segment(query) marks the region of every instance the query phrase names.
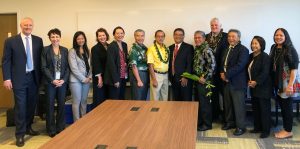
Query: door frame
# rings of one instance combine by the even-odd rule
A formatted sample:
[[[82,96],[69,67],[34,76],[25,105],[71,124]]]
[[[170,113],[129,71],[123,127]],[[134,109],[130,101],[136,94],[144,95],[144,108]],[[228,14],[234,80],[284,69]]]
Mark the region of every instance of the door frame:
[[[21,32],[20,31],[20,27],[19,26],[21,17],[20,12],[21,11],[15,10],[10,10],[6,11],[4,10],[0,10],[0,14],[16,14],[17,16],[17,33]]]
[[[17,16],[17,27],[16,25],[17,29],[17,35],[20,31],[20,26],[19,28],[20,20],[20,12],[18,11],[2,11],[4,10],[0,11],[0,15],[5,14],[16,14]],[[14,108],[14,97],[12,92],[12,98],[11,96],[12,100],[12,105]],[[1,86],[3,82],[1,82],[0,84]],[[0,69],[2,69],[1,67]],[[9,106],[8,108],[10,108]]]

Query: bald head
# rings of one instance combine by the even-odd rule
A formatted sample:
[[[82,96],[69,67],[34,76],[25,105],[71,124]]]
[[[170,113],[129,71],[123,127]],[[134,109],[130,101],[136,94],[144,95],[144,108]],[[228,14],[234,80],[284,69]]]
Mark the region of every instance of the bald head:
[[[26,17],[22,19],[20,23],[21,32],[25,35],[28,36],[31,34],[33,27],[33,22],[32,18]]]
[[[210,22],[211,31],[212,33],[217,35],[218,34],[219,34],[222,28],[222,24],[220,22],[218,18],[212,18]]]

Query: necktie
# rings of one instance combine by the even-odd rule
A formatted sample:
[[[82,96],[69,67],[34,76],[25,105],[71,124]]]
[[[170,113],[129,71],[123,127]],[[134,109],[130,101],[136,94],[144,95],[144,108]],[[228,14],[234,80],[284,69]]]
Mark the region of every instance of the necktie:
[[[224,71],[226,72],[227,67],[228,57],[232,49],[232,47],[230,46],[227,53],[224,64]]]
[[[25,37],[26,41],[26,48],[25,46],[26,50],[27,61],[26,64],[27,68],[30,72],[33,68],[33,66],[32,59],[30,50],[29,37],[28,36]]]
[[[175,48],[173,54],[172,67],[172,73],[174,76],[175,72],[175,65],[174,67],[176,57],[179,49],[178,48],[178,44],[175,44]]]

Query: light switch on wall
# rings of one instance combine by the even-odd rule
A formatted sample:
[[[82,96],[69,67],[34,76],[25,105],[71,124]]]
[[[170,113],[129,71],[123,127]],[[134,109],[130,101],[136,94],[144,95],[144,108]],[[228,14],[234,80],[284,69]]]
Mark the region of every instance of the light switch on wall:
[[[12,33],[10,32],[8,32],[8,37],[11,37],[12,35]]]

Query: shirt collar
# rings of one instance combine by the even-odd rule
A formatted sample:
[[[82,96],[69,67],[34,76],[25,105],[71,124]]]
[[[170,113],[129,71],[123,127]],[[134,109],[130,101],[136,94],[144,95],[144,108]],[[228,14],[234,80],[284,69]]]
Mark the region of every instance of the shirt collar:
[[[234,49],[237,45],[238,44],[234,45],[229,45],[230,50],[231,49]]]
[[[31,34],[28,36],[27,36],[21,32],[20,34],[22,39],[25,39],[25,37],[29,37],[30,40],[31,38]]]
[[[183,42],[182,42],[178,44],[175,43],[175,46],[178,45],[178,50]]]
[[[160,49],[164,49],[164,42],[162,47],[157,41],[156,41],[155,41],[158,48]]]

